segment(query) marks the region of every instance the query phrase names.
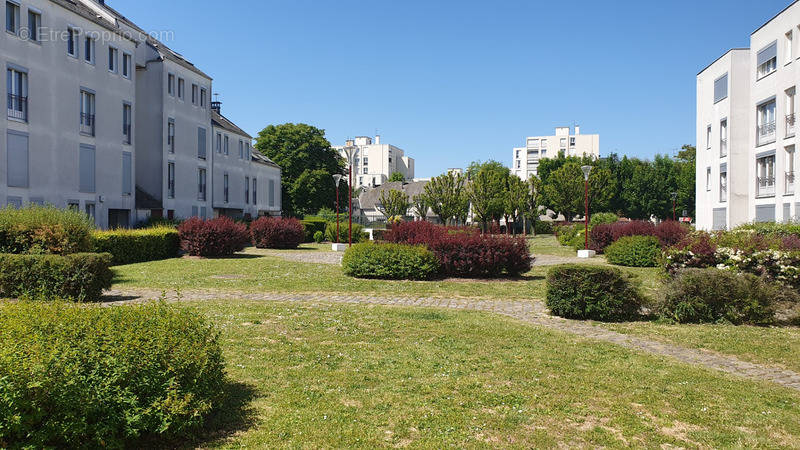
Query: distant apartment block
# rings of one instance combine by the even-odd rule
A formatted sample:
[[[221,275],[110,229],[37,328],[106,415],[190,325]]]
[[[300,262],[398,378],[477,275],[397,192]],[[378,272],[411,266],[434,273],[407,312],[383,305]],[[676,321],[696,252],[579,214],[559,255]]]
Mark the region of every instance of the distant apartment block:
[[[798,39],[800,32],[800,4],[795,2],[750,35],[750,49],[731,49],[697,75],[697,227],[703,229],[729,229],[744,223],[798,220],[800,212],[795,186],[796,144],[796,90],[800,77]]]
[[[573,133],[569,127],[559,127],[555,129],[555,135],[549,136],[538,136],[528,137],[524,147],[513,148],[512,172],[526,181],[531,175],[538,175],[539,159],[558,156],[559,152],[563,152],[567,156],[591,156],[599,159],[599,134],[581,134],[580,126],[575,126]]]
[[[345,146],[334,147],[346,160],[347,156],[345,149],[349,147],[355,147],[354,162],[353,166],[354,187],[374,187],[384,184],[394,172],[400,172],[406,180],[414,180],[414,159],[406,156],[404,150],[390,144],[382,144],[380,135],[374,138],[361,136],[346,142]]]
[[[50,204],[85,211],[101,228],[124,227],[151,216],[183,218],[194,216],[278,214],[280,210],[280,171],[272,162],[249,151],[253,139],[211,108],[212,78],[100,0],[4,0],[5,33],[0,34],[0,63],[6,67],[7,118],[0,120],[0,162],[0,205]],[[235,150],[240,141],[250,158],[237,159],[235,171],[227,157],[215,158],[211,142],[217,129],[230,136]],[[222,201],[224,177],[214,176],[221,170],[229,173],[231,189],[243,190],[247,178],[251,203]],[[244,192],[234,194],[244,199]]]

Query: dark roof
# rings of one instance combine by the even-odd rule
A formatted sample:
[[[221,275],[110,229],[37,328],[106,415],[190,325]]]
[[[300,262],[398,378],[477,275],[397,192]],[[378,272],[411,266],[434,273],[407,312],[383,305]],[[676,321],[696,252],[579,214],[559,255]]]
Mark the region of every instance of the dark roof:
[[[258,151],[254,149],[251,153],[251,157],[252,161],[277,168],[280,170],[279,166],[267,157]]]
[[[72,0],[50,0],[51,2],[60,6],[86,19],[111,31],[133,42],[137,42],[132,37],[125,33],[114,23],[112,23],[98,16],[97,13],[90,8],[79,2]]]
[[[216,111],[217,110],[212,109],[211,113],[212,125],[223,129],[235,134],[246,137],[252,140],[252,136],[251,136],[246,132],[236,125],[231,121]]]
[[[405,183],[401,182],[388,182],[374,188],[367,189],[358,197],[361,208],[366,209],[375,209],[375,205],[379,203],[381,194],[384,191],[398,190],[403,192],[408,195],[409,199],[413,199],[417,195],[423,193],[428,181],[420,181],[416,182]]]

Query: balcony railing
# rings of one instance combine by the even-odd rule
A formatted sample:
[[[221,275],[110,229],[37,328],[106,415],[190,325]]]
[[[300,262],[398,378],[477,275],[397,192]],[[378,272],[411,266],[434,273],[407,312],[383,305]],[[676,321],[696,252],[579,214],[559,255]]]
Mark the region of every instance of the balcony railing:
[[[787,137],[794,136],[796,131],[795,127],[796,123],[795,124],[796,118],[794,113],[786,115],[786,135]]]
[[[727,139],[721,139],[720,142],[720,156],[723,157],[727,156],[728,152],[728,143]]]
[[[91,136],[95,136],[95,115],[91,114],[81,113],[80,118],[81,118],[80,123],[80,132]]]
[[[25,121],[27,122],[28,118],[28,98],[16,95],[8,94],[8,109],[7,114],[9,118]]]
[[[756,190],[757,188],[757,196],[761,197],[768,196],[774,196],[775,192],[775,176],[771,177],[757,177],[756,182],[757,180]]]
[[[762,145],[770,143],[775,142],[776,123],[773,121],[761,125],[757,127],[757,145]]]
[[[727,202],[727,185],[725,184],[721,184],[720,187],[720,202]]]
[[[794,185],[795,183],[795,174],[792,170],[792,172],[788,172],[785,174],[786,192],[788,194],[793,194],[795,191]]]
[[[131,144],[131,124],[123,124],[123,142],[126,144]]]

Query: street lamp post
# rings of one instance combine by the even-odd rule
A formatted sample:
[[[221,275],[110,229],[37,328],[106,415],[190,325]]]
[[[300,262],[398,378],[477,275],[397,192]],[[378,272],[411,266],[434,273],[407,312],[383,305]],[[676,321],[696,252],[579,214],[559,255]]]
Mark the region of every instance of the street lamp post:
[[[340,238],[339,223],[340,208],[339,203],[339,185],[343,176],[340,174],[334,174],[333,177],[335,183],[336,189],[336,234],[335,243],[339,243]]]
[[[352,191],[353,169],[353,165],[355,156],[357,152],[357,147],[353,146],[349,146],[344,149],[347,156],[348,165],[349,169],[349,178],[348,189],[349,193],[348,198],[348,216],[349,224],[348,241],[349,246],[352,246]]]
[[[589,221],[589,207],[588,186],[588,182],[590,173],[593,167],[587,165],[581,167],[584,174],[585,182],[585,250],[588,251],[589,249],[589,233],[588,229]]]
[[[677,220],[676,209],[676,205],[678,194],[677,192],[673,192],[671,195],[672,200],[673,204],[673,221],[675,221]]]

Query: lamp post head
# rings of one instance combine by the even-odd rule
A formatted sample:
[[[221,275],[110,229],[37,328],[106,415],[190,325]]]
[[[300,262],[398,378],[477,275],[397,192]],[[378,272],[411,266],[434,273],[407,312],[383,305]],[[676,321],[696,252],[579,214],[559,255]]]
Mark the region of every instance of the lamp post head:
[[[584,166],[582,166],[581,169],[583,172],[585,180],[588,181],[590,173],[593,167],[588,165]]]
[[[677,192],[672,192],[671,195],[672,200],[675,201],[677,200],[678,194]]]
[[[339,174],[334,174],[333,177],[336,187],[338,188],[343,176]]]
[[[347,162],[352,166],[354,159],[355,155],[358,151],[358,147],[354,146],[348,146],[343,149],[345,153],[347,156]]]

